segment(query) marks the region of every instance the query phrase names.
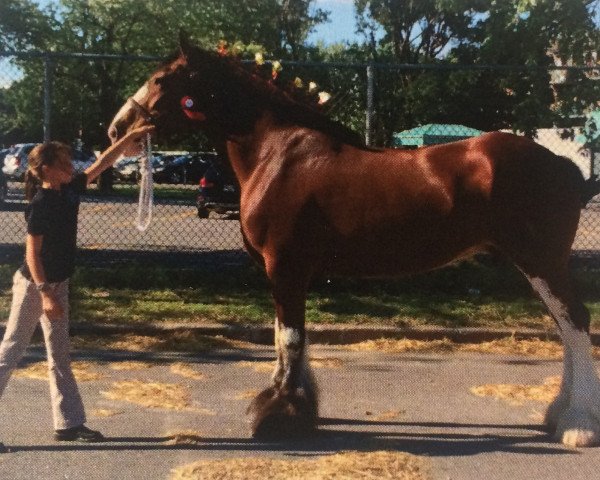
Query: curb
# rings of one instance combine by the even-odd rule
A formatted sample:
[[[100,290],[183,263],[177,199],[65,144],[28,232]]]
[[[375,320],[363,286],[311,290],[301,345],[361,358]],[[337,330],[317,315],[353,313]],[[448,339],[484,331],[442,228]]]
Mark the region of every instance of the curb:
[[[542,340],[561,341],[558,332],[531,329],[523,330],[468,328],[455,328],[433,327],[411,328],[376,326],[314,325],[307,325],[307,332],[310,343],[318,344],[341,345],[381,339],[403,339],[429,341],[446,339],[456,343],[481,343],[513,337],[518,340]],[[220,336],[230,339],[265,345],[273,345],[274,341],[273,327],[265,325],[251,326],[239,326],[168,324],[164,325],[151,324],[144,325],[95,324],[75,324],[70,326],[70,335],[123,335],[128,334],[156,336],[167,333],[188,333],[209,336]],[[600,346],[600,332],[591,332],[592,345]],[[0,335],[3,335],[5,328],[4,324],[0,324]],[[41,332],[38,325],[35,336],[40,336]]]
[[[543,330],[523,330],[468,328],[450,328],[436,327],[410,328],[375,326],[308,325],[307,332],[309,341],[314,344],[341,345],[381,339],[404,339],[429,341],[446,339],[456,343],[480,343],[514,337],[519,340],[544,340],[561,341],[558,332]],[[210,336],[221,336],[231,339],[266,345],[273,345],[274,341],[273,327],[264,325],[256,326],[244,326],[168,325],[144,325],[140,326],[122,325],[86,325],[72,325],[70,331],[71,335],[102,335],[131,334],[155,336],[169,332],[174,333],[188,332],[194,334]],[[592,332],[591,337],[593,345],[600,346],[600,332]]]

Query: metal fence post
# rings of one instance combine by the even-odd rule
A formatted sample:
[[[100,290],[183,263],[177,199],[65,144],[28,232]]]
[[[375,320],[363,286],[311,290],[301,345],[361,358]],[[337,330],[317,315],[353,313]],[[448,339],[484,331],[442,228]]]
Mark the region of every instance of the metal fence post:
[[[367,82],[367,92],[366,119],[366,126],[365,124],[366,136],[365,141],[368,147],[372,144],[373,138],[373,133],[372,131],[373,127],[374,105],[374,66],[370,64],[366,66]]]
[[[44,142],[50,141],[51,135],[50,125],[51,113],[51,97],[52,79],[51,77],[52,73],[51,69],[52,65],[52,59],[48,56],[44,56],[44,105],[43,128],[43,138]]]

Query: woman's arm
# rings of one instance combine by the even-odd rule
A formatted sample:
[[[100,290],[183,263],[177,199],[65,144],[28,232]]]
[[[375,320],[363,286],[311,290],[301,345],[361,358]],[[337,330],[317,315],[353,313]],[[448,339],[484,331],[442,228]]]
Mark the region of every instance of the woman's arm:
[[[133,130],[127,134],[100,154],[96,161],[84,171],[87,176],[87,183],[90,184],[104,171],[115,163],[115,162],[121,155],[124,152],[137,141],[141,140],[147,133],[151,133],[155,130],[153,126],[145,126]]]
[[[34,235],[28,234],[26,240],[26,252],[25,259],[33,281],[37,285],[46,283],[46,278],[41,258],[41,250],[43,235]],[[40,291],[43,311],[50,320],[62,318],[64,312],[59,302],[57,302],[52,292],[48,291]]]

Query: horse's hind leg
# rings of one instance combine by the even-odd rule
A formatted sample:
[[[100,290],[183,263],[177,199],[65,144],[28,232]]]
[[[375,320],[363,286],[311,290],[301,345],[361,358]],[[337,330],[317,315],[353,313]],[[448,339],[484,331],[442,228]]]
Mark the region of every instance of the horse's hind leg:
[[[547,410],[545,421],[548,426],[555,431],[556,438],[566,445],[576,447],[594,446],[600,444],[600,381],[595,369],[589,332],[589,314],[583,303],[573,294],[566,265],[560,266],[550,273],[547,264],[542,273],[526,268],[525,273],[533,288],[539,295],[557,324],[564,344],[564,357],[563,376],[559,393]]]

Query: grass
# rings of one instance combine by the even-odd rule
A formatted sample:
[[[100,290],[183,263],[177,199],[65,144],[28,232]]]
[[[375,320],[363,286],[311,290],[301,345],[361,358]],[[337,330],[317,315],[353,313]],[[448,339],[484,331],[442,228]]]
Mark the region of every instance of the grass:
[[[554,325],[540,302],[536,299],[527,283],[515,269],[505,264],[489,259],[482,262],[469,261],[430,273],[397,280],[355,280],[321,279],[314,282],[308,297],[306,314],[308,323],[395,325],[409,327],[433,325],[447,327],[486,327],[515,329],[530,328],[554,329]],[[78,268],[72,282],[72,322],[96,322],[100,323],[189,322],[209,324],[272,324],[274,309],[265,275],[257,268],[242,267],[226,270],[178,269],[132,263],[104,268],[84,266]],[[575,271],[576,284],[592,315],[593,327],[600,327],[600,270],[580,269]],[[0,320],[8,317],[11,298],[11,279],[17,265],[0,265]]]
[[[187,185],[157,184],[155,183],[153,187],[154,196],[158,199],[183,200],[189,200],[193,203],[196,197],[198,187],[193,185]],[[139,194],[139,186],[136,184],[114,184],[112,190],[108,192],[103,192],[96,189],[93,185],[88,191],[89,195],[101,197],[112,197],[137,199]]]

